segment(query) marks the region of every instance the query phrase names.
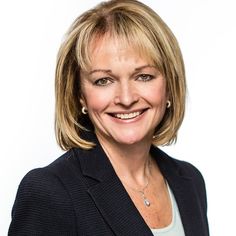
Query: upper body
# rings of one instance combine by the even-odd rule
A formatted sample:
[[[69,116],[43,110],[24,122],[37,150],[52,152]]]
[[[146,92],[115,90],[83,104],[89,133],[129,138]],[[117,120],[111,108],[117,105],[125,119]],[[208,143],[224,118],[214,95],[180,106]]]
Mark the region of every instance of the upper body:
[[[168,191],[168,184],[172,191],[181,215],[180,228],[184,227],[185,235],[207,235],[206,202],[204,184],[201,176],[197,170],[188,164],[172,160],[153,146],[168,145],[176,141],[177,133],[184,116],[186,86],[183,59],[177,40],[169,28],[151,8],[136,0],[111,0],[103,3],[81,15],[72,25],[59,51],[56,72],[56,133],[58,144],[69,152],[53,164],[45,168],[31,172],[22,183],[15,204],[10,232],[19,229],[24,230],[32,227],[34,234],[40,234],[41,230],[59,234],[93,235],[151,235],[150,229],[161,229],[171,224],[173,217],[171,196]],[[21,216],[22,222],[18,221]]]
[[[9,231],[9,236],[22,235],[102,235],[100,236],[112,235],[128,236],[135,235],[152,235],[150,229],[136,208],[121,182],[117,176],[109,160],[99,144],[91,151],[87,151],[80,149],[73,149],[66,153],[47,167],[33,170],[26,175],[20,185],[12,213],[12,222]],[[188,163],[174,159],[170,157],[158,148],[152,147],[151,152],[154,159],[158,164],[163,175],[174,194],[178,206],[186,236],[209,236],[206,212],[207,208],[205,187],[203,179],[199,171],[194,167]]]

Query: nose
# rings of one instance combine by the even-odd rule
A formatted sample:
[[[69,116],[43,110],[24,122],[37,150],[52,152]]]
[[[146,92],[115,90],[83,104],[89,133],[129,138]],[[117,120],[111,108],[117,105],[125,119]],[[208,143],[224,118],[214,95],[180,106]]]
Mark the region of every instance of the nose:
[[[136,89],[135,88],[132,84],[126,81],[127,82],[121,83],[120,83],[118,88],[117,91],[115,98],[115,104],[118,104],[127,107],[129,107],[135,103],[138,102],[139,98],[139,96]]]

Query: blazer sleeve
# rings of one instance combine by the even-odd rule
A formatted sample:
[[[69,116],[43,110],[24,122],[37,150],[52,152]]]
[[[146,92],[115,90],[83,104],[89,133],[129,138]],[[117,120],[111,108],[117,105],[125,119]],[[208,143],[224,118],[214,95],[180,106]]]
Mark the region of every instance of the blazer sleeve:
[[[50,172],[45,168],[39,168],[31,171],[24,177],[19,186],[12,212],[12,221],[10,225],[8,234],[9,236],[32,235],[48,235],[46,236],[55,235],[76,235],[76,225],[75,214],[70,197],[68,193],[59,178]]]

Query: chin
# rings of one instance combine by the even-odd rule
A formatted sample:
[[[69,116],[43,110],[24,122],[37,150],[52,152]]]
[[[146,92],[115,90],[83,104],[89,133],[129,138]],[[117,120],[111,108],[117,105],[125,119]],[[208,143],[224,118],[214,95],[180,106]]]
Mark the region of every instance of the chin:
[[[134,137],[126,137],[122,136],[124,137],[118,138],[119,137],[115,138],[115,139],[117,143],[124,145],[131,145],[146,141],[147,139],[143,137],[136,137],[138,136]]]

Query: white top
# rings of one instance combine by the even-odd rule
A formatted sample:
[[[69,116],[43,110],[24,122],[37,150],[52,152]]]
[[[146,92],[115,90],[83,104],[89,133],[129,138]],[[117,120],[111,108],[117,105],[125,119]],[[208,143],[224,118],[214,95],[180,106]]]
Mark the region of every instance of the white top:
[[[152,232],[154,236],[185,236],[185,235],[181,219],[179,211],[174,195],[171,190],[167,182],[167,186],[169,194],[171,200],[172,212],[172,222],[167,226],[163,228],[157,229],[151,229]]]

